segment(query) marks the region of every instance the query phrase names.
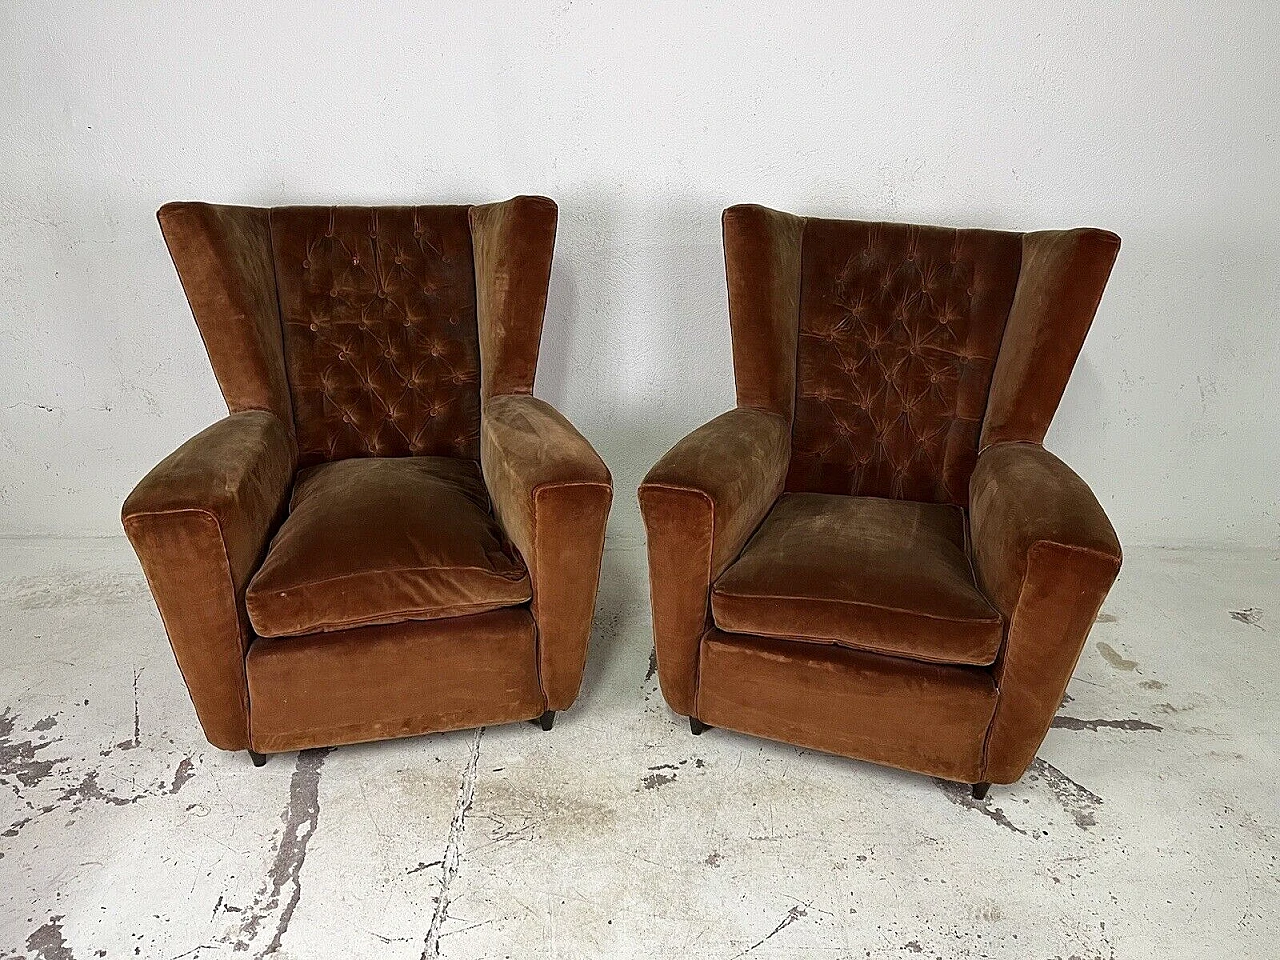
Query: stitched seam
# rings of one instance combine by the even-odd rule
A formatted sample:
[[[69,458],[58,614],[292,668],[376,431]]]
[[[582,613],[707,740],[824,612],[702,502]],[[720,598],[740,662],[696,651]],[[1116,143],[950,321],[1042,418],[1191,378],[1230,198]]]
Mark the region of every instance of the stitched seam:
[[[879,604],[855,599],[810,597],[778,594],[753,594],[733,593],[716,586],[712,589],[714,595],[730,600],[749,601],[793,601],[808,604],[839,604],[927,619],[946,623],[1003,624],[1003,618],[998,615],[993,619],[985,619],[954,617]]]
[[[308,626],[300,632],[270,635],[259,633],[260,638],[266,640],[286,640],[305,636],[319,632],[338,632],[344,629],[378,625],[393,625],[401,621],[384,619],[388,617],[405,617],[416,622],[425,622],[459,616],[469,613],[485,612],[519,608],[530,601],[526,600],[515,603],[494,605],[490,603],[459,604],[435,608],[418,607],[391,611],[356,619],[327,621]],[[433,612],[437,609],[443,612],[436,616],[418,620],[408,614]]]
[[[320,580],[311,580],[282,587],[265,588],[258,586],[252,591],[259,596],[265,593],[286,593],[294,591],[303,592],[315,587],[341,581],[369,577],[378,577],[395,574],[414,573],[426,573],[438,571],[472,571],[492,574],[494,578],[513,583],[518,583],[527,577],[527,570],[516,577],[504,575],[485,567],[467,566],[437,565],[439,566],[419,566],[362,571],[338,575]]]
[[[985,668],[991,667],[991,663],[978,663],[939,659],[906,652],[868,646],[854,646],[845,641],[836,639],[786,634],[765,634],[731,627],[727,628],[716,625],[713,629],[727,637],[743,637],[752,639],[781,640],[817,646],[830,647],[855,653],[868,654],[909,662],[957,668],[972,671],[980,671],[989,676],[989,672]]]

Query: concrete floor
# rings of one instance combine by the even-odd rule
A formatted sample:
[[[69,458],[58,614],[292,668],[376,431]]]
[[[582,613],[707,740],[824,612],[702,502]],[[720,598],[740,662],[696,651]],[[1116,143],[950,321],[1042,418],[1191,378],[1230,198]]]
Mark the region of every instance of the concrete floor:
[[[527,724],[271,758],[263,770],[203,742],[142,577],[123,541],[6,541],[0,550],[0,957],[477,957],[876,957],[1111,958],[1275,956],[1280,917],[1280,708],[1280,559],[1271,554],[1128,550],[1125,569],[1091,637],[1059,720],[1028,777],[976,804],[962,787],[714,730],[696,740],[663,703],[653,676],[642,549],[609,549],[584,695],[548,735]]]

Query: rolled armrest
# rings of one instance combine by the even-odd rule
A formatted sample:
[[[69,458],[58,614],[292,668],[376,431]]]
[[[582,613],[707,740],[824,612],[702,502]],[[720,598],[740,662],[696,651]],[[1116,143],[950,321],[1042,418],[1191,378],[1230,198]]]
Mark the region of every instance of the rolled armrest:
[[[538,631],[540,678],[550,711],[570,707],[579,691],[591,628],[612,487],[609,471],[586,439],[563,416],[545,402],[526,394],[493,396],[484,403],[481,432],[481,465],[496,516],[523,556],[533,584],[532,610]]]
[[[296,462],[296,447],[287,427],[274,415],[264,411],[246,411],[229,416],[199,433],[156,466],[129,495],[122,509],[122,522],[143,568],[207,739],[217,747],[232,750],[248,747],[248,703],[243,661],[251,635],[244,607],[244,589],[259,563],[271,532],[285,505]]]
[[[790,425],[780,416],[753,408],[738,408],[721,415],[680,441],[651,469],[639,489],[639,500],[647,531],[653,625],[661,689],[672,710],[694,716],[698,649],[707,625],[710,586],[735,558],[782,491],[790,456]]]
[[[1088,485],[1059,459],[1033,443],[1004,443],[988,448],[980,456],[970,484],[970,519],[974,564],[979,583],[1006,619],[1006,639],[995,668],[1000,694],[988,738],[986,779],[998,783],[1014,782],[1030,764],[1054,717],[1096,615],[1121,567],[1121,549],[1115,532]]]

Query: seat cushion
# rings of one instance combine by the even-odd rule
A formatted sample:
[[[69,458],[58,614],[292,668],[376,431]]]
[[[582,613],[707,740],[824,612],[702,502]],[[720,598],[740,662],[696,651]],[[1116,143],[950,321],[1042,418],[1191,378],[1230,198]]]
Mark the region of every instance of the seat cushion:
[[[530,580],[522,560],[492,515],[479,466],[475,461],[437,457],[359,458],[318,465],[298,473],[288,517],[271,543],[265,561],[247,588],[246,605],[252,626],[260,637],[292,636],[366,625],[453,617],[523,604],[531,599]]]
[[[975,584],[965,548],[965,519],[962,509],[952,505],[825,494],[783,493],[741,555],[715,583],[712,593],[713,618],[719,629],[731,632],[827,643],[934,663],[984,665],[993,664],[1002,639],[1003,621]]]

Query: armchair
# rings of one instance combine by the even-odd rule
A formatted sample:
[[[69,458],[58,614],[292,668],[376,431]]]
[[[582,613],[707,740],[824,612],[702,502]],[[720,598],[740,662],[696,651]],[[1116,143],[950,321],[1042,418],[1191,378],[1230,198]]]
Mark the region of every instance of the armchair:
[[[1023,775],[1050,726],[1095,616],[1119,570],[1121,546],[1088,485],[1041,446],[1093,318],[1119,247],[1116,235],[1095,229],[1018,233],[801,218],[750,204],[726,209],[723,223],[737,407],[685,437],[652,468],[638,492],[647,532],[654,636],[661,689],[671,709],[688,717],[694,734],[716,726],[975,785],[974,796]]]
[[[554,408],[532,396],[557,220],[556,205],[543,197],[479,206],[250,208],[179,202],[161,208],[158,217],[230,413],[187,442],[145,476],[123,505],[122,522],[143,567],[206,737],[217,748],[248,751],[259,766],[264,754],[532,719],[545,728],[577,698],[589,637],[612,487],[608,470],[587,441]]]

